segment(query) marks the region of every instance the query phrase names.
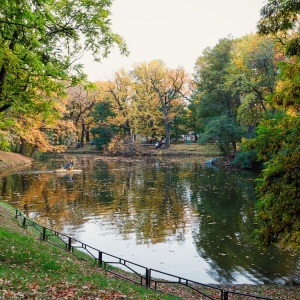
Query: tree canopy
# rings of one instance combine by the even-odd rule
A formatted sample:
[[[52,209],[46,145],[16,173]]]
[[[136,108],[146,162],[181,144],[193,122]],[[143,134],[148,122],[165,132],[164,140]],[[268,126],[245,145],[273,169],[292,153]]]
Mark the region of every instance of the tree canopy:
[[[299,32],[291,30],[296,26],[299,16],[300,1],[290,1],[270,1],[262,10],[262,17],[259,28],[261,34],[270,34],[278,36],[284,36],[286,58],[279,63],[279,72],[275,89],[266,97],[276,110],[273,114],[269,114],[260,123],[256,131],[256,137],[248,142],[248,147],[256,150],[260,160],[264,162],[264,168],[261,176],[258,181],[257,189],[259,197],[257,215],[259,227],[257,231],[259,240],[265,245],[278,244],[286,248],[300,248],[300,233],[299,229],[300,223],[300,159],[300,144],[299,85],[300,63],[299,48],[295,47],[294,51],[290,51],[295,38],[299,39]]]
[[[52,114],[52,107],[65,94],[66,80],[73,85],[85,78],[81,65],[75,63],[86,51],[90,51],[96,60],[106,57],[114,46],[118,46],[121,53],[127,54],[127,49],[125,43],[119,35],[112,32],[109,20],[111,1],[96,0],[25,0],[15,1],[3,0],[0,5],[0,113],[4,111],[6,123],[1,124],[4,129],[10,120],[17,120],[18,114],[35,115],[42,113],[44,122],[48,122],[46,116]]]

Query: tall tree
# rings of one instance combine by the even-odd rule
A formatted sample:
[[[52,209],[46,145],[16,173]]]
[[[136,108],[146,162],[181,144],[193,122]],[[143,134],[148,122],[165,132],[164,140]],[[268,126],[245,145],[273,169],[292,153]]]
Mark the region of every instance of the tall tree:
[[[275,83],[278,72],[277,62],[284,58],[275,46],[273,39],[266,37],[262,37],[253,34],[251,35],[247,35],[235,41],[234,46],[231,52],[231,62],[226,77],[226,81],[225,85],[232,94],[236,94],[240,98],[241,104],[238,109],[237,115],[239,119],[243,124],[251,126],[257,126],[260,120],[266,112],[275,109],[265,99],[266,95],[273,92],[275,87]]]
[[[69,87],[67,91],[68,93],[68,98],[66,108],[67,112],[65,114],[64,118],[73,122],[77,132],[77,138],[79,138],[81,146],[84,145],[84,141],[89,142],[89,128],[93,120],[91,114],[96,103],[98,99],[98,93],[96,89],[93,85],[88,84],[84,86],[81,84],[76,85],[78,86],[73,87]]]
[[[81,75],[80,66],[76,65],[71,69],[72,63],[81,56],[84,51],[92,51],[96,59],[107,56],[112,46],[119,45],[121,52],[126,52],[125,45],[119,35],[113,33],[110,28],[109,19],[111,1],[53,0],[25,0],[15,1],[3,0],[0,4],[0,30],[1,34],[0,39],[2,47],[0,49],[0,112],[13,105],[17,108],[27,102],[37,103],[37,99],[41,99],[46,95],[51,95],[51,92],[58,92],[63,86],[59,84],[58,80],[77,75]]]
[[[14,114],[14,119],[13,126],[7,127],[6,132],[10,137],[11,145],[19,145],[19,153],[23,155],[28,155],[32,158],[37,151],[45,152],[50,151],[50,152],[61,151],[65,149],[65,146],[68,142],[68,137],[75,134],[75,129],[69,120],[64,120],[60,118],[63,114],[65,107],[58,102],[53,104],[51,101],[45,102],[44,111],[37,111],[34,116],[31,111],[27,112],[10,112]],[[51,114],[49,108],[47,106],[51,106]]]
[[[111,141],[111,140],[118,131],[118,127],[112,122],[112,118],[116,116],[112,107],[112,102],[103,100],[97,103],[94,111],[91,115],[95,121],[95,125],[91,128],[91,132],[93,136],[93,139],[97,148],[101,149]]]
[[[131,135],[131,129],[130,110],[132,103],[133,90],[132,86],[133,84],[131,75],[123,69],[121,69],[115,73],[114,80],[111,80],[104,85],[99,86],[102,90],[109,97],[112,104],[112,109],[113,107],[116,111],[120,111],[116,115],[118,126],[123,129],[124,135]]]
[[[157,96],[159,107],[162,113],[162,117],[166,139],[165,147],[168,148],[170,145],[170,130],[174,119],[187,105],[186,101],[190,95],[190,80],[189,76],[182,68],[172,69],[167,69],[161,61],[154,60],[147,64],[142,64],[136,67],[134,73],[137,78],[146,85],[150,84],[151,90]],[[141,76],[142,73],[146,76]]]
[[[231,93],[225,89],[224,85],[226,81],[225,77],[228,73],[228,69],[231,57],[230,55],[233,43],[231,38],[220,39],[214,48],[206,48],[201,56],[196,60],[194,79],[197,87],[194,93],[194,98],[200,98],[199,106],[198,110],[201,118],[208,118],[225,113],[232,117],[236,116],[237,109],[239,105],[239,98],[234,98]]]
[[[261,19],[259,27],[259,33],[276,35],[286,45],[285,52],[288,57],[279,66],[280,71],[275,91],[267,97],[277,107],[278,113],[261,122],[256,132],[257,137],[248,142],[248,146],[256,149],[259,157],[265,164],[257,189],[259,196],[257,215],[259,227],[257,231],[259,240],[265,245],[278,244],[286,248],[300,248],[300,240],[299,228],[300,220],[300,146],[300,114],[299,93],[300,71],[300,48],[297,44],[300,36],[297,27],[300,5],[299,1],[292,0],[282,1],[276,1],[270,0],[261,11]]]
[[[232,38],[228,38],[224,39],[221,39],[214,48],[207,48],[203,51],[203,55],[198,58],[196,62],[194,78],[196,86],[193,97],[193,103],[197,103],[197,109],[199,121],[199,124],[202,128],[202,136],[201,141],[211,141],[211,128],[213,128],[212,124],[215,124],[217,118],[222,118],[220,120],[229,119],[232,126],[238,126],[240,125],[236,122],[237,110],[240,104],[240,99],[238,95],[231,93],[226,87],[226,77],[230,63],[231,56],[230,55],[233,43]],[[228,148],[227,145],[224,145],[221,138],[216,139],[216,136],[221,136],[225,132],[215,130],[222,130],[223,126],[219,126],[215,128],[214,140],[218,141],[219,145],[222,150]],[[231,138],[230,143],[231,154],[236,155],[236,143],[242,136],[232,135],[225,138]],[[237,127],[236,132],[241,132]]]

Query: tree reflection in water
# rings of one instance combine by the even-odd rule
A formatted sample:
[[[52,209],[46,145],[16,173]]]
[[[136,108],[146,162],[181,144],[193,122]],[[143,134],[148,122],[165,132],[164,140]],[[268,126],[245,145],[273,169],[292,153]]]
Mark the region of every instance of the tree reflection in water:
[[[60,167],[65,161],[61,158],[53,159],[49,156],[44,162],[40,162],[34,166],[35,171],[31,170],[2,178],[1,196],[3,200],[20,209],[39,223],[77,238],[94,247],[146,266],[205,283],[269,283],[280,282],[297,276],[299,257],[289,252],[282,253],[273,247],[266,252],[256,246],[252,233],[255,226],[253,219],[255,202],[254,183],[255,174],[209,168],[196,160],[171,161],[170,159],[133,161],[92,159],[88,157],[74,157],[75,165],[84,169],[84,173],[69,175],[63,174],[57,175],[48,171]]]

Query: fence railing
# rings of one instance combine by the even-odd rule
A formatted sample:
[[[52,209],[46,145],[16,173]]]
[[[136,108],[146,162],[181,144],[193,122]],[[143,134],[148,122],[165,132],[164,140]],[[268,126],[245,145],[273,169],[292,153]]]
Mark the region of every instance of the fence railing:
[[[95,262],[99,266],[109,272],[134,283],[160,292],[174,295],[182,294],[182,291],[200,295],[205,298],[200,299],[221,300],[236,300],[243,299],[248,300],[253,299],[270,300],[274,299],[242,293],[234,291],[225,290],[214,286],[201,283],[157,270],[146,267],[116,256],[99,250],[95,248],[64,234],[43,226],[26,217],[26,215],[17,208],[15,211],[15,218],[18,219],[20,225],[25,228],[32,226],[40,239],[66,251],[71,252],[78,256],[82,253],[88,254]]]

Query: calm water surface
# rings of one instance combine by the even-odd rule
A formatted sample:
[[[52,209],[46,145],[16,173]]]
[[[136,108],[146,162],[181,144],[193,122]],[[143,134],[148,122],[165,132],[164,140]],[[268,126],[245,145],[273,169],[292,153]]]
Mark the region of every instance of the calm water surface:
[[[82,173],[71,176],[56,174],[50,171],[61,167],[71,157],[45,157],[43,161],[36,163],[32,169],[2,177],[0,199],[20,209],[38,223],[69,235],[100,250],[148,267],[204,283],[282,283],[288,280],[299,278],[299,254],[283,252],[273,248],[265,252],[257,247],[252,239],[254,207],[254,174],[220,170],[206,166],[195,158],[173,161],[169,158],[136,161],[116,160],[102,160],[96,157],[82,156],[74,158],[75,168],[83,169]]]

